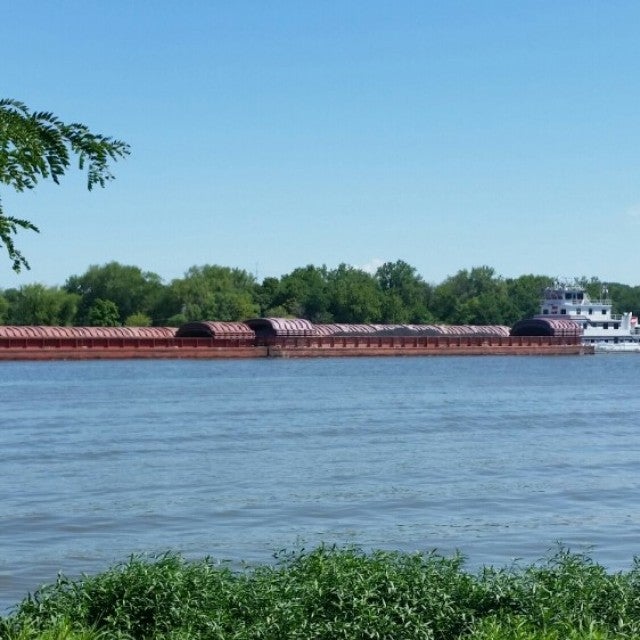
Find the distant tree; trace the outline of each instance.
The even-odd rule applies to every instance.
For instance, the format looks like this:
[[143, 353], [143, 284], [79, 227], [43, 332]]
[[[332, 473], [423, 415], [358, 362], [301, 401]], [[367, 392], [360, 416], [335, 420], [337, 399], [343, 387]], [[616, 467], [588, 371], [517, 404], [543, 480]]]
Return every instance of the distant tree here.
[[204, 320], [238, 321], [259, 315], [260, 308], [256, 301], [256, 284], [254, 276], [244, 270], [216, 265], [192, 266], [183, 278], [172, 281], [166, 299], [171, 304], [164, 309], [169, 319], [179, 317], [187, 321]]
[[152, 324], [156, 326], [179, 326], [187, 321], [182, 304], [174, 287], [172, 283], [163, 286], [156, 297], [154, 297], [154, 302], [150, 310], [144, 312], [152, 317]]
[[347, 265], [343, 263], [329, 273], [329, 293], [330, 297], [329, 310], [336, 322], [351, 323], [374, 323], [380, 321], [382, 309], [382, 292], [374, 276], [362, 270]]
[[[275, 315], [269, 311], [278, 306], [280, 279], [273, 277], [266, 277], [260, 285], [256, 284], [254, 298], [259, 307], [259, 313], [263, 318]], [[284, 314], [289, 313], [282, 308]]]
[[513, 306], [513, 313], [509, 320], [509, 324], [513, 324], [517, 321], [526, 318], [532, 317], [540, 312], [540, 301], [544, 289], [553, 285], [553, 279], [549, 276], [528, 274], [519, 276], [518, 278], [506, 280], [507, 294]]
[[90, 308], [87, 317], [89, 326], [103, 326], [105, 327], [120, 326], [120, 313], [117, 305], [113, 300], [96, 299]]
[[505, 281], [496, 275], [494, 269], [487, 266], [473, 267], [470, 271], [462, 270], [445, 280], [434, 289], [432, 301], [432, 308], [436, 316], [440, 321], [452, 324], [509, 324], [516, 314], [512, 302], [509, 298], [508, 291]]
[[333, 319], [329, 309], [329, 275], [327, 269], [324, 265], [320, 268], [308, 264], [305, 268], [298, 268], [281, 278], [273, 301], [274, 306], [278, 306], [286, 310], [286, 315], [307, 319], [313, 322], [329, 322]]
[[[72, 156], [77, 156], [80, 170], [87, 169], [87, 186], [90, 191], [96, 184], [102, 187], [113, 178], [109, 168], [109, 161], [114, 161], [129, 154], [129, 146], [124, 142], [91, 132], [85, 125], [77, 123], [65, 124], [50, 112], [33, 112], [22, 102], [10, 99], [0, 99], [0, 183], [7, 185], [18, 192], [33, 189], [39, 180], [51, 178], [57, 184], [69, 167]], [[26, 219], [13, 217], [4, 212], [0, 200], [0, 242], [7, 251], [14, 271], [19, 272], [23, 267], [29, 269], [28, 261], [15, 246], [14, 236], [20, 229], [38, 231], [35, 225]]]
[[9, 303], [4, 295], [0, 294], [0, 324], [7, 324], [7, 316], [9, 308]]
[[152, 325], [152, 321], [151, 317], [143, 313], [140, 312], [129, 315], [124, 322], [124, 326], [131, 327], [147, 327]]
[[169, 317], [161, 323], [163, 326], [174, 327], [179, 327], [184, 324], [188, 322], [187, 314], [179, 313]]
[[114, 261], [103, 265], [91, 265], [83, 275], [69, 277], [64, 286], [67, 291], [79, 295], [81, 299], [78, 311], [78, 324], [90, 324], [89, 313], [97, 299], [114, 301], [119, 311], [119, 316], [117, 324], [123, 324], [126, 318], [132, 314], [140, 312], [153, 317], [158, 301], [163, 294], [164, 286], [159, 276], [151, 272], [143, 272], [138, 266], [124, 265]]
[[377, 269], [375, 276], [383, 293], [382, 310], [382, 321], [390, 323], [427, 323], [433, 319], [428, 307], [432, 288], [417, 273], [416, 269], [402, 260], [394, 262], [387, 262]]
[[9, 324], [18, 325], [35, 325], [64, 326], [73, 324], [79, 301], [78, 296], [69, 293], [57, 287], [47, 287], [41, 284], [29, 284], [16, 289], [12, 289], [5, 292], [8, 304], [6, 319]]

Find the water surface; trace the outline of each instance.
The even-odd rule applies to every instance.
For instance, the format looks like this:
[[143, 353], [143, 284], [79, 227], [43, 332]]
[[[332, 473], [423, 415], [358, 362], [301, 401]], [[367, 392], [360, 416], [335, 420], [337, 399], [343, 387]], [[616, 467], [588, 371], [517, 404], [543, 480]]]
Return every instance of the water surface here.
[[135, 552], [180, 551], [191, 558], [209, 555], [222, 560], [266, 562], [274, 551], [325, 542], [386, 549], [463, 551], [470, 567], [536, 560], [558, 541], [590, 554], [612, 570], [629, 569], [640, 538], [639, 481], [640, 401], [636, 382], [640, 361], [634, 354], [584, 357], [451, 357], [220, 361], [0, 362], [0, 612], [4, 612], [41, 583], [53, 581], [58, 570], [70, 575], [101, 570]]

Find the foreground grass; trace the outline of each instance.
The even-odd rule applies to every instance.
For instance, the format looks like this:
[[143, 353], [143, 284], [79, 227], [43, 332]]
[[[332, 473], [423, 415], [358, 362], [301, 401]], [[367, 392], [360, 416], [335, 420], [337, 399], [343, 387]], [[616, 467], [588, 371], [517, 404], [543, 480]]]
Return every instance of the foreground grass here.
[[320, 547], [310, 552], [302, 551], [279, 558], [278, 563], [234, 572], [207, 559], [193, 563], [171, 554], [150, 560], [138, 556], [99, 575], [74, 581], [62, 578], [25, 599], [10, 616], [0, 620], [0, 638], [8, 640], [101, 640], [105, 639], [210, 640], [333, 640], [337, 639], [440, 640], [604, 640], [640, 637], [640, 563], [627, 573], [609, 573], [586, 557], [562, 550], [544, 562], [515, 570], [487, 568], [475, 574], [465, 572], [461, 556], [445, 557], [436, 554], [366, 553], [353, 549]]

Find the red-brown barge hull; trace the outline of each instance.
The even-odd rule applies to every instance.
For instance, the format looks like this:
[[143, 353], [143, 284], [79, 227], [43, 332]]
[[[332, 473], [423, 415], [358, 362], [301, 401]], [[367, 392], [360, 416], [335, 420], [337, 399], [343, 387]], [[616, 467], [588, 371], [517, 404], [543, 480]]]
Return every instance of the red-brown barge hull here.
[[257, 340], [201, 338], [0, 338], [0, 360], [77, 360], [100, 359], [205, 359], [228, 358], [396, 356], [478, 355], [580, 355], [593, 353], [593, 347], [583, 346], [578, 337], [542, 336], [508, 336], [483, 337], [477, 336], [393, 337], [346, 337], [312, 336], [308, 337], [271, 337]]

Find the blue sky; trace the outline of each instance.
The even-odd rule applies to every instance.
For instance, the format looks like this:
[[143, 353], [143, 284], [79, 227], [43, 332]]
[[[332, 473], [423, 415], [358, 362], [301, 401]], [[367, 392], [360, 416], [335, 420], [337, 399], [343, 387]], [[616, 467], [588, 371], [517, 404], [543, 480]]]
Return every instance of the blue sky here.
[[279, 276], [305, 264], [373, 266], [384, 261], [406, 260], [429, 282], [438, 282], [464, 268], [488, 264], [506, 278], [532, 272], [563, 277], [587, 275], [637, 285], [640, 227], [640, 3], [572, 1], [383, 2], [365, 1], [269, 2], [35, 0], [29, 3], [5, 3], [0, 24], [1, 94], [130, 142], [133, 155], [115, 165], [116, 180], [105, 189], [86, 192], [84, 175], [71, 171], [58, 186], [42, 182], [34, 192], [18, 194], [0, 188], [5, 212], [35, 221], [42, 233], [20, 235], [19, 243], [33, 270], [14, 276], [7, 259], [0, 271], [0, 289], [33, 282], [55, 285], [93, 265], [115, 260], [156, 272], [169, 282], [191, 266], [211, 263], [244, 268], [260, 277]]

